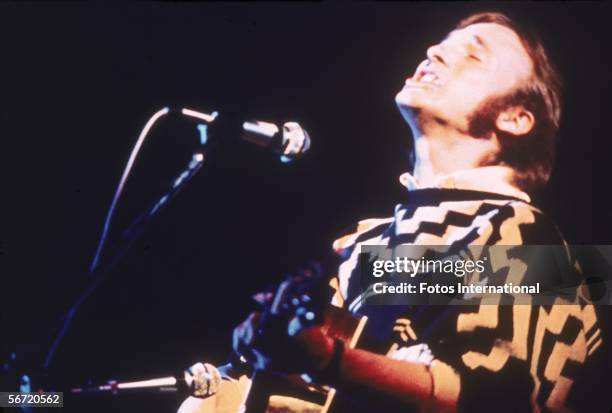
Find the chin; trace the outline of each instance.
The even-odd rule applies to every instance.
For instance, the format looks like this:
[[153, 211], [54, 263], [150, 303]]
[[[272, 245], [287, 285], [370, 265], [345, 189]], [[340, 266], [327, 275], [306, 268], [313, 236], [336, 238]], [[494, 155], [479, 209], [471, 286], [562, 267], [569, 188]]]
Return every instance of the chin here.
[[395, 102], [398, 108], [403, 114], [411, 112], [418, 110], [421, 106], [418, 99], [411, 93], [404, 90], [401, 90], [395, 97]]
[[423, 96], [419, 96], [419, 90], [404, 88], [397, 93], [395, 97], [395, 101], [398, 107], [415, 108], [419, 108], [423, 106]]

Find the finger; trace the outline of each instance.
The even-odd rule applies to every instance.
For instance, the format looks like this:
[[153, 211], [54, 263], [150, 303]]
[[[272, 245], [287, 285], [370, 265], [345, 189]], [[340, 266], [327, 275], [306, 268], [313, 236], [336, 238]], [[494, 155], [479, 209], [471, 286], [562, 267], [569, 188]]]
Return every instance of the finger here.
[[244, 323], [234, 329], [233, 336], [233, 340], [232, 347], [235, 353], [239, 356], [243, 358], [249, 363], [251, 364], [255, 359], [250, 347], [245, 341], [245, 337], [247, 334], [246, 329]]
[[291, 284], [291, 280], [285, 280], [280, 283], [277, 290], [274, 298], [271, 305], [270, 310], [270, 314], [279, 314], [287, 303], [286, 302], [286, 292], [289, 291]]
[[232, 338], [232, 347], [234, 351], [239, 352], [240, 342], [241, 344], [243, 332], [242, 331], [242, 325], [238, 325], [233, 331]]
[[249, 346], [253, 345], [261, 317], [261, 313], [257, 312], [252, 312], [247, 318], [247, 319], [237, 326], [234, 330], [232, 336], [232, 348], [237, 351], [241, 346]]
[[259, 292], [255, 294], [251, 297], [256, 303], [263, 306], [271, 302], [273, 298], [273, 293], [268, 291], [269, 292]]
[[261, 313], [255, 312], [249, 315], [247, 319], [243, 324], [243, 331], [242, 342], [247, 346], [251, 346], [254, 344], [257, 330], [258, 330], [260, 314]]
[[253, 349], [249, 347], [240, 344], [239, 348], [235, 352], [238, 356], [248, 364], [253, 365], [257, 362], [257, 358], [255, 353]]

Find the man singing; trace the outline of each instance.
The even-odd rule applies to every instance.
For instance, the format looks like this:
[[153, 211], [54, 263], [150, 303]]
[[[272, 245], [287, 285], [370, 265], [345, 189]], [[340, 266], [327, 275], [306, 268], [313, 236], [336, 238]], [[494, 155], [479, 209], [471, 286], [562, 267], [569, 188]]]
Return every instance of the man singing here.
[[[308, 374], [320, 383], [336, 389], [338, 396], [354, 402], [354, 411], [474, 412], [479, 411], [528, 412], [564, 412], [588, 407], [581, 404], [579, 392], [588, 361], [608, 344], [601, 341], [595, 309], [584, 296], [576, 295], [568, 302], [551, 305], [492, 305], [439, 307], [431, 306], [409, 306], [399, 313], [363, 306], [362, 292], [357, 283], [360, 246], [443, 245], [459, 249], [475, 245], [529, 245], [565, 243], [554, 224], [532, 205], [527, 192], [546, 183], [551, 172], [561, 110], [560, 81], [540, 41], [500, 13], [475, 14], [460, 22], [441, 42], [429, 48], [426, 57], [396, 96], [396, 104], [412, 132], [414, 173], [401, 175], [400, 181], [408, 190], [405, 203], [397, 205], [391, 218], [362, 220], [353, 232], [335, 241], [333, 249], [345, 259], [332, 283], [337, 289], [332, 303], [356, 313], [366, 313], [373, 322], [386, 317], [390, 339], [379, 353], [350, 348], [324, 334], [319, 327], [307, 327], [294, 336], [286, 335], [282, 353], [262, 346], [257, 334], [259, 315], [254, 313], [234, 331], [234, 350], [255, 364], [275, 366], [276, 371]], [[240, 396], [222, 406], [214, 397], [204, 401], [186, 400], [180, 411], [230, 411], [239, 407]], [[567, 254], [567, 267], [573, 267], [572, 258]]]

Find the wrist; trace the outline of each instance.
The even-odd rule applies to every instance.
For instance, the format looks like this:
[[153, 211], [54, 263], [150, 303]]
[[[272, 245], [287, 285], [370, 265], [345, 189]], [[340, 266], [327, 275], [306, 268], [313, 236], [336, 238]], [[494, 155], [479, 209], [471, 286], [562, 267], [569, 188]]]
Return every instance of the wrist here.
[[321, 384], [328, 384], [334, 381], [338, 376], [340, 371], [340, 367], [345, 351], [345, 343], [341, 340], [336, 338], [334, 339], [330, 338], [327, 344], [328, 346], [326, 351], [327, 355], [325, 362], [319, 365], [317, 369], [313, 374], [314, 378]]

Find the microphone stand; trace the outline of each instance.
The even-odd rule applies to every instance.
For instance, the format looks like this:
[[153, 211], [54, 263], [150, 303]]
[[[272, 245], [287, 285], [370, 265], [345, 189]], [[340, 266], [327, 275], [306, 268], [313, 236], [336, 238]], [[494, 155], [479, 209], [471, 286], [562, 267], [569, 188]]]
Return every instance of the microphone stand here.
[[110, 259], [106, 265], [98, 265], [92, 272], [93, 280], [78, 298], [66, 314], [62, 322], [62, 327], [55, 339], [46, 356], [44, 364], [45, 370], [49, 367], [56, 350], [68, 329], [79, 308], [107, 277], [117, 264], [125, 255], [131, 246], [148, 225], [181, 191], [201, 169], [205, 160], [205, 151], [201, 150], [194, 153], [186, 168], [177, 175], [168, 191], [158, 199], [147, 209], [137, 216], [122, 234], [122, 238], [116, 246]]
[[[199, 171], [203, 165], [208, 159], [204, 148], [208, 141], [208, 126], [218, 123], [217, 119], [218, 113], [207, 114], [186, 108], [178, 109], [171, 109], [167, 107], [158, 111], [148, 120], [138, 138], [129, 158], [110, 207], [89, 273], [92, 279], [84, 291], [80, 294], [61, 320], [61, 326], [44, 358], [43, 371], [48, 371], [56, 351], [67, 332], [80, 307], [95, 291], [108, 276], [140, 235], [157, 214], [167, 206]], [[149, 132], [157, 120], [171, 112], [174, 112], [202, 122], [196, 126], [200, 134], [200, 145], [185, 169], [179, 173], [173, 181], [169, 190], [132, 221], [122, 233], [120, 238], [114, 245], [105, 264], [100, 261], [106, 245], [106, 239], [110, 226], [113, 213], [137, 155]], [[296, 124], [295, 129], [301, 131], [301, 134], [289, 131], [285, 141], [279, 141], [282, 145], [281, 162], [287, 162], [309, 149], [310, 141], [307, 133]], [[275, 125], [276, 132], [270, 135], [259, 129], [270, 126], [264, 122], [245, 122], [243, 126], [245, 130], [243, 139], [266, 147], [274, 145], [275, 134], [279, 131]], [[265, 139], [260, 138], [256, 133], [265, 135]], [[31, 380], [25, 374], [22, 379]], [[12, 352], [11, 357], [15, 358]]]
[[[179, 109], [171, 109], [166, 107], [155, 113], [145, 125], [133, 149], [112, 202], [89, 274], [92, 280], [74, 302], [62, 318], [60, 327], [45, 355], [41, 371], [46, 375], [56, 351], [72, 323], [80, 307], [106, 279], [136, 240], [148, 225], [184, 188], [200, 170], [207, 159], [206, 155], [205, 146], [208, 142], [208, 127], [217, 117], [217, 112], [208, 114], [185, 108]], [[114, 210], [124, 185], [139, 151], [149, 132], [157, 120], [171, 112], [178, 113], [183, 116], [202, 122], [197, 125], [200, 137], [200, 144], [185, 168], [172, 180], [169, 190], [158, 199], [148, 208], [137, 216], [122, 233], [120, 238], [114, 245], [105, 264], [101, 262], [100, 258], [105, 246], [106, 236]], [[9, 360], [4, 365], [6, 374], [10, 370], [16, 370], [12, 365], [17, 352], [12, 352]], [[29, 374], [24, 374], [19, 380], [31, 383]], [[36, 386], [31, 386], [33, 392]]]
[[[112, 255], [107, 264], [99, 266], [91, 273], [93, 279], [87, 287], [78, 297], [62, 319], [62, 326], [47, 353], [43, 366], [45, 370], [49, 368], [53, 357], [62, 340], [67, 332], [79, 308], [92, 294], [108, 276], [153, 219], [176, 197], [201, 169], [205, 161], [205, 152], [201, 150], [194, 153], [186, 168], [180, 172], [172, 182], [170, 189], [158, 199], [148, 208], [136, 217], [122, 234], [121, 239], [115, 247]], [[167, 382], [165, 387], [160, 387], [160, 383], [152, 383], [152, 386], [161, 391], [177, 391], [176, 387], [172, 390], [173, 386], [180, 384], [179, 380], [171, 384]], [[97, 391], [116, 391], [120, 388], [100, 386]], [[83, 389], [83, 393], [89, 393], [91, 389]], [[8, 369], [11, 364], [5, 363]], [[29, 376], [23, 375], [29, 381]], [[14, 352], [11, 357], [16, 357]]]
[[115, 380], [111, 380], [104, 384], [97, 386], [71, 389], [71, 393], [74, 395], [95, 395], [101, 393], [110, 393], [114, 395], [124, 391], [137, 392], [135, 391], [145, 392], [175, 393], [187, 386], [184, 380], [172, 376], [162, 378], [121, 383]]
[[96, 395], [102, 393], [109, 393], [113, 395], [125, 393], [157, 392], [162, 393], [173, 393], [180, 392], [186, 395], [203, 398], [216, 394], [223, 379], [234, 380], [237, 375], [246, 373], [249, 369], [243, 364], [237, 367], [230, 363], [217, 367], [207, 363], [199, 362], [184, 370], [183, 375], [177, 375], [127, 382], [120, 382], [116, 380], [110, 380], [105, 384], [87, 387], [79, 387], [71, 389], [71, 395], [78, 396]]

